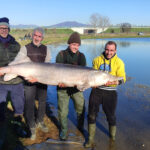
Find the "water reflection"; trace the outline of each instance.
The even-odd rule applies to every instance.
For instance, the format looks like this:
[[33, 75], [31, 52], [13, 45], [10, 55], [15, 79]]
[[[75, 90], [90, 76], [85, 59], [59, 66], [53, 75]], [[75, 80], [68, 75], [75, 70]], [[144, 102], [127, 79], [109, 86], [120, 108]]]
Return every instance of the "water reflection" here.
[[[79, 49], [80, 49], [80, 51], [84, 53], [86, 57], [87, 61], [87, 66], [93, 67], [92, 66], [92, 59], [98, 56], [104, 51], [104, 47], [106, 43], [108, 40], [112, 40], [116, 42], [118, 46], [117, 50], [117, 54], [125, 63], [125, 65], [127, 76], [131, 77], [137, 82], [140, 84], [143, 84], [150, 85], [149, 75], [150, 73], [149, 69], [150, 59], [149, 60], [150, 52], [150, 38], [125, 38], [119, 39], [120, 38], [116, 38], [112, 39], [88, 39], [82, 40], [82, 44]], [[49, 46], [51, 49], [52, 58], [52, 62], [55, 62], [55, 60], [57, 53], [61, 50], [66, 49], [66, 48], [68, 45], [64, 43], [62, 43], [58, 45], [49, 45]]]
[[[99, 148], [106, 150], [124, 150], [128, 149], [132, 150], [136, 149], [140, 149], [143, 143], [147, 145], [147, 149], [150, 149], [149, 141], [150, 137], [150, 131], [149, 127], [150, 121], [149, 117], [150, 109], [150, 83], [149, 76], [150, 72], [149, 70], [150, 58], [149, 60], [150, 52], [150, 38], [124, 38], [122, 39], [116, 38], [114, 39], [96, 39], [98, 40], [92, 39], [82, 40], [82, 44], [79, 50], [84, 53], [86, 57], [87, 61], [87, 66], [92, 66], [92, 59], [99, 55], [103, 52], [105, 44], [108, 40], [112, 40], [116, 42], [118, 46], [117, 54], [125, 63], [126, 73], [128, 77], [125, 85], [119, 86], [118, 91], [118, 98], [117, 117], [118, 121], [119, 131], [117, 131], [117, 137], [119, 142], [115, 143], [111, 141], [109, 141], [107, 124], [106, 122], [106, 118], [101, 111], [97, 120], [96, 143]], [[50, 45], [52, 56], [52, 62], [55, 62], [55, 58], [57, 54], [60, 50], [66, 49], [67, 44], [62, 43], [58, 45]], [[57, 102], [56, 87], [52, 86], [49, 86], [48, 91], [48, 101], [52, 102], [57, 108]], [[74, 124], [76, 118], [72, 103], [70, 101], [70, 107], [69, 118]], [[87, 89], [84, 93], [84, 95], [86, 102], [86, 107], [87, 109], [89, 96], [91, 89]], [[87, 110], [86, 112], [86, 118], [87, 116]], [[143, 141], [140, 144], [139, 141]], [[87, 128], [87, 123], [85, 127]]]
[[117, 45], [120, 45], [122, 47], [126, 47], [126, 48], [130, 46], [130, 42], [121, 41], [117, 43], [119, 44]]

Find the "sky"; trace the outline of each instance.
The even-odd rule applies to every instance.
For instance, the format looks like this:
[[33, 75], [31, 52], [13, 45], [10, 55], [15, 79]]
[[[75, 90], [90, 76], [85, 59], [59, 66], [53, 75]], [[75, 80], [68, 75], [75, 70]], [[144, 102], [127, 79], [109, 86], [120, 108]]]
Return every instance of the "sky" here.
[[11, 25], [15, 25], [22, 24], [27, 25], [32, 24], [40, 26], [47, 26], [56, 24], [67, 21], [76, 21], [80, 23], [87, 24], [89, 24], [90, 20], [90, 16], [95, 13], [97, 13], [103, 16], [107, 16], [110, 20], [110, 24], [114, 25], [127, 22], [133, 25], [143, 25], [150, 26], [150, 0], [0, 0], [0, 18], [3, 17], [8, 17]]

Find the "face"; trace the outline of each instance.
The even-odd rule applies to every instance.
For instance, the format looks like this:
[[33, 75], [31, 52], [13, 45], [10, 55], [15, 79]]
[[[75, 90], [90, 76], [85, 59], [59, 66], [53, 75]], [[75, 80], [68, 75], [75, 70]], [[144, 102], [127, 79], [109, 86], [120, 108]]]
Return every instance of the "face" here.
[[1, 25], [0, 28], [0, 36], [4, 38], [6, 38], [8, 36], [9, 30], [8, 26], [4, 25]]
[[71, 43], [70, 45], [69, 43], [70, 50], [74, 53], [76, 53], [79, 49], [79, 45], [80, 47], [79, 43]]
[[36, 32], [32, 35], [33, 43], [33, 44], [37, 46], [40, 45], [41, 41], [43, 40], [43, 36], [41, 32], [37, 31], [34, 31]]
[[110, 44], [112, 45], [107, 45], [105, 51], [105, 55], [107, 59], [111, 59], [116, 53], [116, 49], [114, 44]]

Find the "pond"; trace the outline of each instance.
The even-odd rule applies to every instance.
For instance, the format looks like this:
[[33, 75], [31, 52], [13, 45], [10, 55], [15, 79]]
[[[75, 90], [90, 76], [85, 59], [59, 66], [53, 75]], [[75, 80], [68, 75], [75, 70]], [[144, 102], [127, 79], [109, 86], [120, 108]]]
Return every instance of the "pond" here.
[[[127, 76], [132, 77], [136, 80], [135, 81], [140, 83], [150, 85], [150, 81], [149, 78], [150, 70], [147, 68], [149, 68], [150, 60], [149, 55], [150, 57], [150, 38], [124, 38], [118, 39], [120, 38], [115, 38], [113, 39], [92, 39], [82, 40], [82, 44], [79, 49], [79, 50], [85, 54], [87, 61], [87, 66], [92, 67], [92, 60], [97, 56], [98, 56], [103, 52], [105, 44], [107, 41], [112, 40], [116, 42], [117, 44], [117, 55], [123, 60], [125, 64], [126, 72]], [[62, 44], [58, 45], [49, 45], [51, 49], [52, 61], [53, 62], [55, 62], [55, 60], [57, 53], [61, 50], [65, 49], [67, 46], [67, 44]]]
[[[149, 66], [150, 64], [150, 38], [116, 38], [112, 39], [88, 39], [82, 40], [82, 44], [79, 49], [79, 50], [85, 54], [87, 62], [87, 66], [92, 67], [92, 60], [103, 52], [106, 41], [112, 40], [117, 43], [117, 55], [124, 61], [127, 78], [127, 82], [123, 85], [119, 86], [118, 91], [117, 121], [118, 125], [117, 140], [120, 141], [114, 144], [116, 145], [110, 146], [109, 139], [107, 134], [108, 130], [107, 122], [104, 114], [100, 108], [99, 116], [97, 120], [97, 125], [96, 140], [97, 146], [102, 148], [103, 150], [107, 149], [107, 150], [111, 149], [116, 150], [127, 150], [142, 149], [146, 150], [150, 149], [150, 145], [149, 141], [150, 137], [150, 120], [149, 116], [150, 112], [150, 82], [149, 78], [150, 72]], [[56, 87], [54, 86], [48, 86], [48, 94], [47, 101], [49, 102], [57, 108], [57, 104]], [[58, 45], [49, 45], [51, 52], [52, 59], [51, 62], [55, 62], [56, 54], [61, 50], [65, 50], [68, 44], [62, 43]], [[68, 116], [71, 121], [76, 123], [75, 119], [76, 119], [75, 113], [73, 107], [71, 100], [70, 102], [70, 111]], [[87, 119], [87, 114], [88, 102], [89, 96], [91, 89], [87, 89], [84, 93], [85, 101], [86, 99], [86, 114], [85, 118]], [[85, 127], [87, 130], [87, 121]]]

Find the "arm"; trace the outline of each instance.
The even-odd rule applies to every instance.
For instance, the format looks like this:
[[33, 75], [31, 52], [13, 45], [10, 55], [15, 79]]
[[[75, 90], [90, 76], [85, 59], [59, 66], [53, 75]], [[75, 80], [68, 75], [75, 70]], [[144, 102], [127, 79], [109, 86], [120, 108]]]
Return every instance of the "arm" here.
[[81, 66], [86, 66], [86, 59], [84, 54], [82, 52], [81, 54]]
[[[57, 54], [56, 59], [56, 63], [64, 63], [63, 56], [63, 52], [61, 51]], [[67, 87], [64, 85], [66, 84], [61, 83], [60, 84], [59, 82], [58, 87], [63, 88]]]
[[27, 51], [25, 46], [23, 46], [20, 50], [19, 52], [13, 61], [8, 64], [11, 65], [12, 65], [25, 62], [30, 62], [31, 61], [29, 57], [27, 55]]
[[64, 63], [63, 54], [63, 52], [61, 51], [57, 54], [56, 59], [56, 63]]
[[106, 86], [111, 85], [118, 85], [122, 84], [126, 82], [126, 75], [125, 70], [125, 66], [122, 60], [119, 59], [117, 63], [116, 76], [121, 77], [123, 77], [123, 80], [116, 81], [112, 82], [108, 82], [105, 84]]
[[45, 60], [45, 62], [50, 62], [51, 60], [51, 55], [50, 50], [47, 46], [47, 54]]
[[123, 77], [123, 80], [120, 80], [118, 84], [121, 84], [126, 82], [126, 75], [125, 70], [125, 66], [122, 60], [121, 59], [118, 65], [116, 76], [121, 77]]
[[0, 67], [0, 76], [4, 75], [4, 73], [1, 73], [2, 69], [2, 67]]

